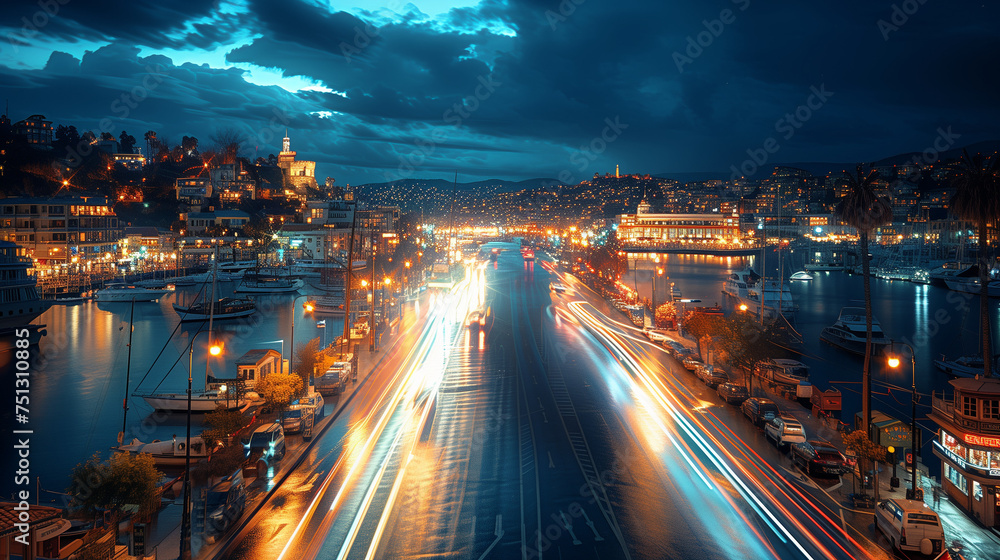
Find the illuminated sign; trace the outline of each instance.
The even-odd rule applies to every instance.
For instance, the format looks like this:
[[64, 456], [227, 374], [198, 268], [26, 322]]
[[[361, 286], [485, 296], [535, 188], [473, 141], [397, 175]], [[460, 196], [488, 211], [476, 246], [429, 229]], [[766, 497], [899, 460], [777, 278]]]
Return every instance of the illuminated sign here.
[[934, 441], [933, 445], [950, 460], [957, 465], [964, 471], [969, 471], [973, 470], [981, 472], [983, 475], [991, 477], [1000, 477], [1000, 469], [981, 467], [970, 463], [942, 445], [939, 441]]
[[966, 443], [978, 446], [1000, 448], [1000, 437], [990, 437], [971, 434], [964, 434], [963, 438]]

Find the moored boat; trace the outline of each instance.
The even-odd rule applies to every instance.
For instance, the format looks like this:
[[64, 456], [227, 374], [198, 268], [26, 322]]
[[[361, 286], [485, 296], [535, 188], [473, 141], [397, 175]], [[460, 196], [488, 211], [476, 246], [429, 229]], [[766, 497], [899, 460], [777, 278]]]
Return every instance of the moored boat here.
[[291, 293], [297, 291], [305, 285], [302, 279], [292, 279], [286, 276], [268, 276], [252, 273], [246, 273], [242, 281], [233, 292], [238, 293]]
[[231, 298], [222, 298], [209, 305], [204, 302], [199, 302], [187, 307], [173, 304], [173, 308], [181, 317], [181, 322], [206, 321], [214, 314], [214, 320], [234, 319], [253, 315], [256, 311], [256, 305], [254, 301], [248, 298], [241, 299]]
[[807, 271], [799, 271], [794, 273], [790, 276], [790, 280], [799, 281], [810, 281], [814, 279], [814, 276]]
[[[973, 378], [984, 373], [984, 359], [980, 356], [964, 356], [949, 360], [943, 355], [940, 360], [934, 360], [935, 367], [954, 377], [960, 377]], [[996, 361], [1000, 356], [999, 354], [993, 361], [993, 368], [994, 372], [998, 370]]]
[[[845, 350], [863, 356], [865, 352], [867, 333], [866, 328], [866, 317], [864, 308], [850, 307], [843, 307], [837, 320], [833, 325], [823, 329], [820, 335], [820, 339]], [[879, 354], [882, 348], [889, 345], [891, 341], [884, 333], [877, 318], [872, 317], [872, 349], [873, 355]]]
[[772, 358], [758, 364], [755, 372], [758, 377], [776, 383], [786, 385], [797, 385], [804, 381], [808, 381], [809, 375], [809, 367], [802, 363], [796, 360], [779, 358]]
[[[155, 465], [162, 466], [183, 466], [186, 461], [188, 452], [185, 438], [174, 438], [169, 441], [154, 440], [148, 443], [143, 442], [136, 438], [127, 444], [112, 448], [113, 450], [133, 454], [145, 453], [151, 455]], [[190, 459], [195, 461], [209, 457], [209, 451], [203, 439], [199, 436], [191, 437]]]
[[155, 301], [168, 292], [166, 289], [153, 289], [132, 285], [117, 283], [115, 284], [110, 284], [103, 288], [96, 291], [93, 296], [93, 300], [101, 302], [127, 302], [131, 301], [142, 302]]

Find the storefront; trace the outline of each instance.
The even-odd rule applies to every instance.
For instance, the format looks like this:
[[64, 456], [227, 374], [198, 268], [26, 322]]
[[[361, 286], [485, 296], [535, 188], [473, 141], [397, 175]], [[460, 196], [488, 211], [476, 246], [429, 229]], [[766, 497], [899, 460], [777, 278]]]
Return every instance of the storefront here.
[[972, 517], [986, 526], [1000, 528], [1000, 427], [1000, 379], [958, 379], [950, 382], [956, 388], [954, 399], [949, 400], [935, 396], [930, 417], [941, 427], [933, 443], [933, 453], [942, 459], [942, 486], [952, 501], [963, 508]]

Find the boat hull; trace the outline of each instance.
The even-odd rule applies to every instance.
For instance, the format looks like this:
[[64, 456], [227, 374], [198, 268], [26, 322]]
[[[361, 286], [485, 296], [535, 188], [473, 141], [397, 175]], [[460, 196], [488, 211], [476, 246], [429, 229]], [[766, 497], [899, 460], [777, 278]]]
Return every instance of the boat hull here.
[[281, 293], [292, 293], [297, 291], [304, 286], [304, 282], [300, 278], [288, 285], [271, 286], [245, 282], [239, 285], [234, 291], [234, 293], [268, 293], [272, 294]]
[[156, 301], [168, 292], [167, 290], [145, 290], [133, 292], [107, 292], [99, 289], [93, 296], [93, 301], [108, 302], [129, 302], [133, 301], [140, 302]]
[[230, 312], [215, 313], [212, 318], [207, 313], [191, 312], [189, 313], [187, 308], [173, 304], [173, 308], [180, 316], [180, 322], [202, 322], [207, 321], [211, 318], [215, 321], [221, 320], [236, 319], [250, 316], [256, 313], [256, 308]]
[[[241, 400], [221, 398], [215, 395], [208, 397], [193, 395], [191, 401], [191, 411], [196, 412], [211, 412], [216, 410], [220, 404], [224, 407], [231, 410], [243, 408], [247, 404], [246, 400]], [[156, 410], [175, 412], [186, 412], [188, 408], [188, 395], [183, 394], [167, 394], [142, 397], [145, 402]]]
[[[835, 332], [830, 332], [830, 328], [825, 328], [820, 335], [820, 339], [828, 343], [851, 353], [863, 356], [865, 353], [866, 342], [864, 339], [858, 340], [841, 336]], [[872, 345], [872, 355], [878, 355], [881, 349], [889, 345], [889, 341], [879, 340], [873, 340]]]

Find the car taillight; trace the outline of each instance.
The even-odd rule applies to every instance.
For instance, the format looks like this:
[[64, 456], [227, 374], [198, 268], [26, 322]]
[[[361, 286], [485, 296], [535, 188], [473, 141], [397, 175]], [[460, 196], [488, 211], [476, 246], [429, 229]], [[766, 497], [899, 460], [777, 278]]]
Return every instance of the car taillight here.
[[906, 532], [905, 527], [901, 527], [901, 537], [900, 544], [905, 546], [906, 542]]

